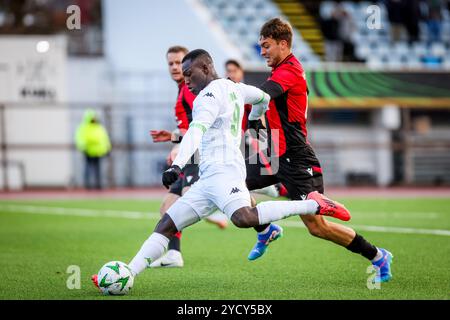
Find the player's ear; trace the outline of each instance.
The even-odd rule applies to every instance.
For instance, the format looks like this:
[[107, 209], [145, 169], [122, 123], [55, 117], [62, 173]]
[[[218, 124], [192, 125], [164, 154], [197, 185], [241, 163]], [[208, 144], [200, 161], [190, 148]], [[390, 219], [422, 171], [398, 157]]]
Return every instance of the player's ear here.
[[202, 70], [205, 75], [208, 75], [210, 73], [210, 69], [208, 65], [205, 63], [203, 63], [202, 66]]
[[289, 47], [288, 42], [285, 40], [280, 40], [280, 41], [279, 43], [282, 48], [285, 49]]

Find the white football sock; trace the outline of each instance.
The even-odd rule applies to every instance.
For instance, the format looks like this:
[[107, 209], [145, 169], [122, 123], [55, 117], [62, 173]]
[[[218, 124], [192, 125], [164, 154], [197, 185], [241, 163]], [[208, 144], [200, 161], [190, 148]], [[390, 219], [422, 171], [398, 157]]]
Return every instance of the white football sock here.
[[146, 268], [154, 261], [162, 256], [165, 252], [168, 246], [169, 240], [168, 238], [161, 234], [154, 232], [150, 236], [144, 243], [139, 251], [129, 264], [129, 266], [135, 276], [140, 273]]
[[275, 221], [283, 219], [293, 215], [301, 215], [310, 214], [314, 215], [319, 207], [317, 202], [313, 200], [295, 200], [291, 201], [268, 201], [259, 203], [256, 207], [258, 211], [259, 224], [266, 224]]
[[381, 259], [383, 256], [382, 252], [377, 248], [377, 254], [374, 259], [371, 260], [371, 262], [375, 262]]

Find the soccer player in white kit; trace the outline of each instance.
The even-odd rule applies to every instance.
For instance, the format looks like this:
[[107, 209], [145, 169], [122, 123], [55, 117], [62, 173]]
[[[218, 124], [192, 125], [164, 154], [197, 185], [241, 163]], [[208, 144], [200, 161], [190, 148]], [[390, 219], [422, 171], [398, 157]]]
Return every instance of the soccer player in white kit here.
[[[148, 267], [154, 261], [163, 255], [167, 249], [170, 236], [190, 225], [194, 224], [218, 209], [225, 213], [237, 227], [248, 228], [278, 220], [294, 215], [305, 214], [313, 214], [327, 215], [346, 221], [350, 219], [350, 214], [344, 206], [321, 195], [312, 197], [302, 201], [268, 201], [259, 203], [255, 208], [250, 206], [250, 195], [245, 183], [246, 171], [244, 160], [240, 150], [241, 136], [241, 126], [244, 104], [248, 103], [254, 105], [248, 119], [257, 121], [267, 109], [271, 97], [256, 87], [218, 78], [211, 56], [205, 50], [197, 49], [186, 55], [183, 60], [183, 72], [187, 86], [197, 97], [194, 102], [192, 122], [181, 143], [178, 154], [170, 168], [163, 173], [163, 184], [167, 186], [176, 181], [182, 169], [198, 148], [200, 156], [200, 178], [185, 195], [177, 200], [160, 220], [151, 236], [147, 239], [129, 265], [135, 276]], [[282, 228], [271, 223], [266, 229], [268, 243], [281, 236]]]

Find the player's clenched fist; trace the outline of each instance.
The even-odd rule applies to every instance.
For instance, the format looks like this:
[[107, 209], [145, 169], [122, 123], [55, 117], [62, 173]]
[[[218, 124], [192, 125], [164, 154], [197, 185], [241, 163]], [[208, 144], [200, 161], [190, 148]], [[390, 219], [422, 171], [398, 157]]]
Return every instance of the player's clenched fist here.
[[181, 170], [179, 166], [175, 165], [173, 165], [163, 173], [162, 178], [162, 182], [164, 186], [168, 189], [170, 186], [172, 184], [177, 180], [181, 172]]

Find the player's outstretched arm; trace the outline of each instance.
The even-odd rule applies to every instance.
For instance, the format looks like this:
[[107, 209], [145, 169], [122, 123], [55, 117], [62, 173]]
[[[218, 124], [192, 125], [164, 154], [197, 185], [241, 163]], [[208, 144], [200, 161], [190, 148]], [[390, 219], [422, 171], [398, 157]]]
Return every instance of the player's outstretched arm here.
[[183, 136], [177, 156], [172, 164], [183, 168], [198, 148], [200, 146], [201, 140], [206, 131], [210, 128], [216, 119], [219, 113], [219, 106], [214, 95], [206, 95], [198, 96], [194, 102], [193, 113], [193, 119], [187, 131]]
[[252, 130], [250, 130], [250, 134], [255, 138], [262, 141], [266, 141], [267, 135], [263, 129], [266, 129], [260, 119], [263, 114], [267, 111], [269, 105], [270, 99], [270, 95], [258, 88], [250, 85], [240, 84], [240, 89], [244, 98], [245, 104], [252, 104], [252, 108], [250, 113], [248, 117], [248, 128]]
[[171, 141], [172, 134], [170, 131], [164, 130], [150, 130], [150, 134], [153, 140], [153, 142], [157, 143], [160, 142], [164, 142]]
[[270, 95], [265, 92], [257, 87], [240, 83], [240, 89], [244, 98], [244, 102], [247, 104], [252, 104], [252, 108], [249, 117], [249, 121], [258, 120], [267, 110], [269, 105], [270, 99]]
[[179, 150], [177, 155], [172, 164], [172, 166], [178, 166], [179, 168], [183, 168], [198, 148], [199, 147], [204, 133], [206, 132], [207, 128], [198, 123], [192, 122], [190, 127], [184, 136], [180, 144]]

